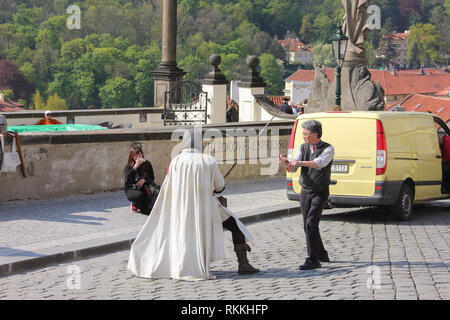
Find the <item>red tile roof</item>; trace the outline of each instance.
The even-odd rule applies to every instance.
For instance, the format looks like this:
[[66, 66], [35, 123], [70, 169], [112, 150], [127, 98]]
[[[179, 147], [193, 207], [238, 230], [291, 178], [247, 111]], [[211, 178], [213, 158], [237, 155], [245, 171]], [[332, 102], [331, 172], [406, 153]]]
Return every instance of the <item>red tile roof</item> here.
[[450, 74], [431, 74], [419, 75], [416, 73], [406, 73], [396, 76], [387, 71], [374, 70], [370, 70], [373, 82], [379, 81], [384, 90], [386, 95], [403, 95], [413, 93], [435, 93], [441, 91], [449, 86], [450, 86]]
[[24, 107], [23, 109], [23, 104], [18, 103], [11, 100], [7, 98], [2, 99], [4, 100], [0, 100], [0, 112], [10, 112], [21, 111], [25, 111]]
[[441, 97], [425, 95], [421, 94], [414, 93], [407, 96], [395, 103], [387, 107], [386, 110], [389, 110], [397, 106], [405, 107], [407, 111], [426, 112], [430, 112], [438, 116], [447, 123], [450, 119], [450, 99]]
[[408, 36], [408, 33], [404, 32], [406, 33], [399, 33], [387, 34], [385, 37], [385, 38], [388, 37], [392, 38], [394, 40], [406, 40]]
[[277, 106], [281, 104], [282, 103], [284, 98], [288, 98], [290, 101], [290, 97], [282, 96], [267, 96], [267, 97], [273, 104], [273, 105]]
[[290, 39], [278, 40], [278, 41], [283, 48], [288, 51], [293, 52], [308, 52], [312, 51], [312, 49], [297, 39], [292, 38], [288, 38]]
[[[424, 75], [419, 75], [417, 70], [398, 71], [396, 76], [387, 70], [370, 70], [372, 82], [379, 81], [384, 90], [386, 95], [404, 95], [412, 93], [427, 93], [427, 94], [439, 92], [450, 86], [450, 73], [446, 72], [438, 72], [438, 69], [433, 69], [433, 71], [426, 70]], [[286, 81], [312, 81], [314, 78], [314, 70], [299, 70], [287, 78]], [[325, 68], [325, 74], [332, 83], [334, 80], [334, 68]]]
[[438, 96], [450, 96], [450, 87], [447, 87], [447, 88], [439, 92], [433, 94], [433, 95]]

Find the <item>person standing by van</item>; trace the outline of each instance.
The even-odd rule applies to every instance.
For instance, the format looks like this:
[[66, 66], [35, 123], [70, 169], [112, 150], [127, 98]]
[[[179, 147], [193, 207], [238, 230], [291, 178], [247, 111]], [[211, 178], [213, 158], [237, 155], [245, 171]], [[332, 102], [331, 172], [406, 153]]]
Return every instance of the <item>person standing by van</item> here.
[[332, 161], [334, 156], [334, 148], [329, 144], [321, 140], [322, 132], [322, 126], [320, 122], [316, 120], [309, 120], [302, 123], [304, 144], [300, 145], [293, 159], [289, 163], [284, 155], [279, 157], [279, 163], [286, 165], [289, 170], [294, 172], [301, 166], [300, 182], [301, 186], [300, 203], [306, 239], [307, 249], [308, 256], [304, 264], [299, 267], [300, 270], [309, 270], [322, 267], [320, 262], [329, 262], [328, 252], [324, 248], [319, 230], [319, 224], [323, 209], [328, 200]]

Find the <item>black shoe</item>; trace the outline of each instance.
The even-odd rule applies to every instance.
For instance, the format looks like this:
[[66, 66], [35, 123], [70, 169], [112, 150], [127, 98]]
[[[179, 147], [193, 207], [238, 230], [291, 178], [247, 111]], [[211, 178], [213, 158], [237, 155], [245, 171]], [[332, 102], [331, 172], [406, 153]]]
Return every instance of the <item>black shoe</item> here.
[[330, 262], [330, 260], [327, 252], [326, 252], [322, 254], [321, 254], [319, 258], [319, 261], [322, 262]]
[[309, 258], [307, 258], [304, 264], [299, 267], [300, 270], [311, 270], [316, 269], [321, 267], [321, 265], [319, 261], [317, 259], [316, 261], [312, 260]]

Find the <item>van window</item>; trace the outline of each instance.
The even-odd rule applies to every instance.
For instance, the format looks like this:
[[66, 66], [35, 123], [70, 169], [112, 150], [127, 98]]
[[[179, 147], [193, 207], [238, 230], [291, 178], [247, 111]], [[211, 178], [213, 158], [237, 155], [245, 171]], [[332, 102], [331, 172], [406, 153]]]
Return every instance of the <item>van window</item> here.
[[433, 117], [437, 132], [439, 140], [440, 140], [446, 135], [450, 135], [450, 130], [446, 124], [441, 119], [437, 117]]

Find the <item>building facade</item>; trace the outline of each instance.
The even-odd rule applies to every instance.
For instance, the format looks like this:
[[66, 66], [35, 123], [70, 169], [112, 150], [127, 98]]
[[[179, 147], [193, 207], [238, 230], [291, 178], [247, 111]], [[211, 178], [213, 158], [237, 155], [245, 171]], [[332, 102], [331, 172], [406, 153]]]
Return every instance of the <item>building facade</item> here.
[[283, 40], [277, 40], [283, 48], [285, 52], [286, 56], [286, 61], [290, 64], [313, 64], [314, 55], [311, 48], [304, 44], [305, 43], [300, 42], [298, 38], [286, 38]]

